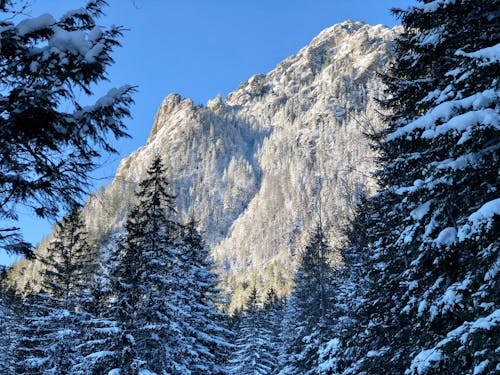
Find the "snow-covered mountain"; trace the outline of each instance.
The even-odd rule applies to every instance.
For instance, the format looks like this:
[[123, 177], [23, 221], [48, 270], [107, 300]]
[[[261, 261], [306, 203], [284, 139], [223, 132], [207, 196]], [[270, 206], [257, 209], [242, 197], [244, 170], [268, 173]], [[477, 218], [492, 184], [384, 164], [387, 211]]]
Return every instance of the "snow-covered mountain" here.
[[377, 73], [383, 71], [391, 56], [391, 44], [396, 32], [380, 25], [371, 26], [361, 22], [346, 21], [323, 31], [307, 46], [281, 63], [269, 73], [255, 75], [224, 99], [219, 96], [201, 107], [177, 94], [168, 95], [158, 110], [147, 144], [122, 160], [113, 181], [88, 199], [85, 209], [85, 216], [89, 231], [98, 241], [104, 241], [109, 234], [120, 229], [131, 203], [134, 188], [155, 155], [160, 154], [164, 158], [171, 182], [177, 194], [178, 211], [181, 218], [192, 216], [196, 219], [219, 264], [227, 287], [232, 290], [234, 305], [238, 305], [248, 286], [255, 283], [261, 291], [273, 285], [281, 294], [289, 292], [294, 266], [294, 256], [304, 244], [312, 227], [320, 223], [328, 232], [332, 245], [336, 247], [342, 240], [341, 229], [348, 221], [357, 199], [375, 188], [369, 172], [375, 168], [372, 151], [363, 133], [382, 127], [374, 100], [381, 96], [383, 88]]

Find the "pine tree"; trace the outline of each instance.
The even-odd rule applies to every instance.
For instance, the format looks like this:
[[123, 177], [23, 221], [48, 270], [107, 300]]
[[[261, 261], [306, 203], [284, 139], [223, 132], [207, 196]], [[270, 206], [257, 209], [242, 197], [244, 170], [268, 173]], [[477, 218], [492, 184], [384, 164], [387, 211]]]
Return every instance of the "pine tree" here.
[[[368, 239], [367, 234], [371, 231], [370, 227], [374, 210], [371, 200], [367, 197], [363, 197], [357, 208], [352, 223], [346, 226], [344, 231], [349, 243], [342, 250], [343, 265], [336, 269], [331, 282], [331, 286], [335, 291], [330, 314], [329, 323], [331, 334], [327, 341], [322, 343], [318, 350], [319, 360], [316, 372], [320, 374], [357, 374], [361, 372], [357, 361], [363, 351], [359, 342], [366, 333], [363, 324], [366, 316], [373, 312], [373, 304], [369, 303], [372, 283], [367, 274], [367, 263], [369, 262]], [[372, 332], [371, 342], [385, 336], [382, 334], [375, 336]], [[383, 368], [383, 364], [379, 365]]]
[[330, 337], [329, 316], [332, 309], [331, 302], [334, 296], [334, 292], [331, 286], [334, 272], [329, 259], [333, 251], [326, 242], [322, 229], [318, 226], [313, 233], [308, 244], [301, 255], [301, 259], [294, 279], [295, 285], [287, 304], [283, 328], [285, 334], [282, 352], [280, 353], [281, 363], [281, 374], [304, 374], [313, 373], [318, 365], [318, 348]]
[[83, 332], [81, 336], [81, 344], [76, 348], [82, 356], [80, 360], [72, 369], [71, 375], [85, 375], [94, 374], [96, 375], [104, 373], [113, 361], [114, 355], [113, 348], [115, 336], [121, 332], [116, 321], [109, 314], [111, 290], [107, 273], [109, 269], [106, 264], [96, 264], [90, 278], [90, 282], [88, 286], [85, 290], [85, 301], [83, 309], [86, 313], [86, 319], [81, 324]]
[[165, 173], [160, 157], [156, 157], [147, 171], [146, 177], [139, 185], [139, 190], [136, 195], [137, 203], [128, 216], [125, 226], [126, 232], [124, 238], [120, 241], [111, 274], [111, 288], [114, 295], [110, 310], [111, 317], [116, 320], [119, 330], [114, 340], [112, 368], [120, 369], [120, 374], [137, 374], [139, 370], [146, 370], [158, 373], [182, 374], [188, 372], [187, 368], [193, 353], [193, 339], [185, 332], [189, 315], [182, 302], [187, 300], [182, 287], [184, 282], [179, 261], [180, 227], [175, 218], [174, 197], [165, 178]]
[[359, 348], [359, 354], [352, 364], [350, 372], [424, 374], [459, 373], [463, 374], [496, 373], [498, 364], [495, 352], [499, 344], [498, 275], [496, 271], [499, 262], [498, 217], [500, 213], [500, 200], [498, 196], [498, 164], [500, 144], [499, 132], [500, 127], [498, 83], [499, 60], [497, 51], [500, 40], [498, 29], [498, 0], [428, 1], [404, 11], [398, 11], [405, 30], [397, 42], [396, 62], [385, 79], [390, 96], [383, 106], [393, 113], [388, 119], [388, 129], [379, 134], [382, 170], [377, 175], [383, 188], [372, 201], [372, 210], [368, 222], [368, 257], [364, 279], [369, 280], [366, 291], [360, 291], [365, 307], [360, 315], [360, 328], [351, 342]]
[[127, 86], [111, 90], [92, 105], [84, 106], [79, 102], [80, 98], [92, 95], [92, 86], [107, 79], [106, 68], [113, 63], [111, 53], [119, 44], [122, 29], [118, 27], [104, 28], [98, 25], [98, 19], [106, 2], [102, 0], [89, 1], [85, 7], [67, 12], [57, 20], [48, 14], [24, 19], [16, 23], [25, 13], [24, 1], [0, 1], [0, 124], [0, 219], [11, 221], [11, 225], [0, 229], [0, 246], [10, 252], [20, 252], [30, 255], [30, 245], [22, 241], [21, 236], [15, 224], [20, 206], [24, 206], [40, 217], [55, 217], [61, 208], [66, 209], [76, 203], [85, 193], [88, 187], [87, 176], [96, 166], [96, 159], [104, 152], [115, 152], [108, 137], [127, 137], [123, 120], [128, 117], [133, 88]]
[[230, 374], [246, 375], [271, 374], [275, 364], [275, 359], [272, 354], [272, 349], [270, 345], [272, 335], [265, 323], [265, 311], [258, 306], [257, 293], [256, 288], [253, 287], [241, 318], [236, 336], [235, 346], [235, 350], [229, 362], [230, 366]]
[[[327, 341], [320, 341], [317, 350], [318, 359], [316, 369], [314, 373], [327, 375], [332, 374], [341, 374], [345, 368], [349, 358], [354, 356], [352, 351], [357, 349], [345, 344], [351, 340], [352, 331], [356, 329], [358, 322], [357, 317], [357, 313], [364, 301], [356, 299], [356, 288], [365, 283], [358, 279], [353, 266], [349, 267], [342, 266], [335, 270], [331, 280], [330, 288], [335, 291], [330, 301], [330, 309], [328, 313], [328, 333], [322, 337], [326, 337]], [[346, 255], [344, 251], [344, 259], [349, 259]]]
[[217, 275], [214, 271], [214, 263], [210, 256], [210, 250], [204, 243], [202, 238], [195, 226], [195, 222], [191, 220], [183, 227], [180, 239], [181, 243], [179, 247], [180, 264], [185, 300], [184, 305], [188, 307], [189, 313], [186, 323], [194, 344], [193, 348], [194, 352], [193, 361], [188, 366], [192, 374], [221, 374], [226, 372], [224, 365], [231, 346], [227, 340], [230, 335], [227, 327], [225, 315], [217, 311], [217, 304], [221, 303], [220, 296], [220, 291], [217, 286], [219, 281]]
[[[0, 285], [0, 374], [15, 374], [15, 360], [14, 353], [15, 347], [20, 339], [18, 333], [20, 331], [19, 327], [21, 323], [21, 302], [19, 297], [14, 294], [11, 290], [3, 290], [0, 282]], [[2, 277], [0, 274], [0, 280], [1, 282]]]
[[279, 298], [274, 288], [270, 288], [266, 293], [263, 304], [264, 324], [269, 332], [269, 336], [267, 345], [270, 356], [273, 359], [270, 373], [274, 373], [278, 371], [278, 359], [282, 345], [281, 336], [281, 327], [284, 315], [285, 300], [283, 298]]
[[41, 292], [34, 296], [28, 298], [25, 307], [28, 312], [25, 318], [25, 324], [20, 333], [24, 336], [16, 349], [16, 356], [19, 361], [16, 371], [20, 374], [36, 371], [41, 373], [62, 374], [70, 373], [72, 368], [82, 359], [78, 350], [83, 332], [83, 322], [89, 318], [84, 310], [88, 298], [87, 294], [89, 279], [94, 263], [95, 255], [87, 240], [79, 209], [75, 207], [58, 225], [55, 236], [48, 249], [47, 257], [43, 261], [46, 267], [43, 274]]

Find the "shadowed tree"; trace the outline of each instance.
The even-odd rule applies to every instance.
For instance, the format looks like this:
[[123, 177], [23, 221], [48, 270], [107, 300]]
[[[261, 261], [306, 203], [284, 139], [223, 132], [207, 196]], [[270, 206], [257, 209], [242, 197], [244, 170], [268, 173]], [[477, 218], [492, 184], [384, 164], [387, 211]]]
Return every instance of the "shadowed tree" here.
[[129, 86], [113, 89], [90, 105], [84, 107], [80, 101], [83, 96], [91, 97], [94, 86], [107, 79], [106, 70], [113, 62], [111, 53], [119, 44], [118, 39], [122, 33], [121, 27], [102, 28], [97, 22], [107, 2], [100, 0], [88, 1], [87, 6], [66, 13], [58, 19], [47, 14], [31, 18], [24, 18], [22, 2], [14, 1], [0, 1], [0, 219], [6, 222], [0, 229], [0, 245], [8, 252], [30, 255], [30, 245], [23, 241], [16, 224], [20, 207], [28, 207], [36, 216], [54, 218], [61, 209], [71, 207], [88, 191], [88, 173], [97, 167], [97, 161], [103, 152], [115, 152], [109, 137], [120, 138], [126, 136], [124, 119], [130, 115], [129, 110], [133, 88]]

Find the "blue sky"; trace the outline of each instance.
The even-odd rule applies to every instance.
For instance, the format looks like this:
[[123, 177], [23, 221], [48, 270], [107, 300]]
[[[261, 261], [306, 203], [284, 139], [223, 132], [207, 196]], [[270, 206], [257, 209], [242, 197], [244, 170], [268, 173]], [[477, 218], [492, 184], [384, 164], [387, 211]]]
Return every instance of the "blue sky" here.
[[[240, 83], [256, 73], [264, 73], [274, 68], [283, 59], [295, 53], [309, 42], [323, 29], [348, 19], [392, 26], [398, 23], [388, 10], [393, 7], [406, 7], [415, 4], [416, 0], [175, 0], [108, 0], [109, 6], [105, 10], [106, 16], [99, 21], [103, 25], [120, 24], [128, 29], [122, 40], [123, 47], [117, 50], [114, 56], [116, 62], [109, 70], [110, 81], [96, 88], [95, 93], [99, 95], [104, 93], [111, 87], [126, 84], [137, 85], [139, 90], [135, 96], [136, 104], [132, 107], [133, 118], [127, 121], [128, 130], [133, 138], [114, 143], [120, 154], [104, 158], [102, 167], [94, 173], [94, 184], [96, 188], [109, 182], [121, 158], [127, 155], [145, 143], [156, 111], [163, 98], [171, 92], [176, 92], [185, 97], [190, 97], [196, 103], [203, 103], [220, 93], [223, 97], [238, 87]], [[85, 2], [77, 0], [30, 0], [32, 17], [48, 12], [57, 17], [68, 10], [81, 7]], [[20, 212], [20, 222], [25, 238], [35, 244], [44, 236], [49, 234], [52, 223], [46, 220], [33, 219], [29, 212]], [[13, 260], [0, 253], [0, 264], [5, 264]]]

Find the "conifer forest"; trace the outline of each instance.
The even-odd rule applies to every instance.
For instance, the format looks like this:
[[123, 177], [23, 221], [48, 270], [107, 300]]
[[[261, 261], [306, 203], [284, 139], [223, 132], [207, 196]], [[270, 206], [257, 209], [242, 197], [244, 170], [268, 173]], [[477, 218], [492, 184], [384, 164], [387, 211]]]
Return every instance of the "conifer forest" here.
[[[93, 89], [106, 81], [126, 28], [106, 25], [106, 0], [91, 0], [61, 16], [25, 17], [29, 1], [0, 0], [0, 252], [21, 257], [12, 266], [0, 266], [0, 375], [84, 375], [370, 375], [491, 375], [500, 373], [500, 162], [500, 2], [496, 0], [419, 0], [408, 8], [391, 10], [401, 24], [391, 29], [348, 20], [322, 31], [310, 44], [266, 74], [256, 74], [225, 98], [218, 96], [201, 106], [177, 94], [169, 94], [159, 108], [147, 143], [122, 160], [112, 182], [95, 192], [88, 176], [106, 155], [116, 155], [115, 143], [129, 136], [125, 121], [132, 116], [136, 87], [125, 85], [95, 99]], [[27, 210], [35, 217], [57, 220], [50, 235], [35, 247], [24, 239], [18, 221]]]

